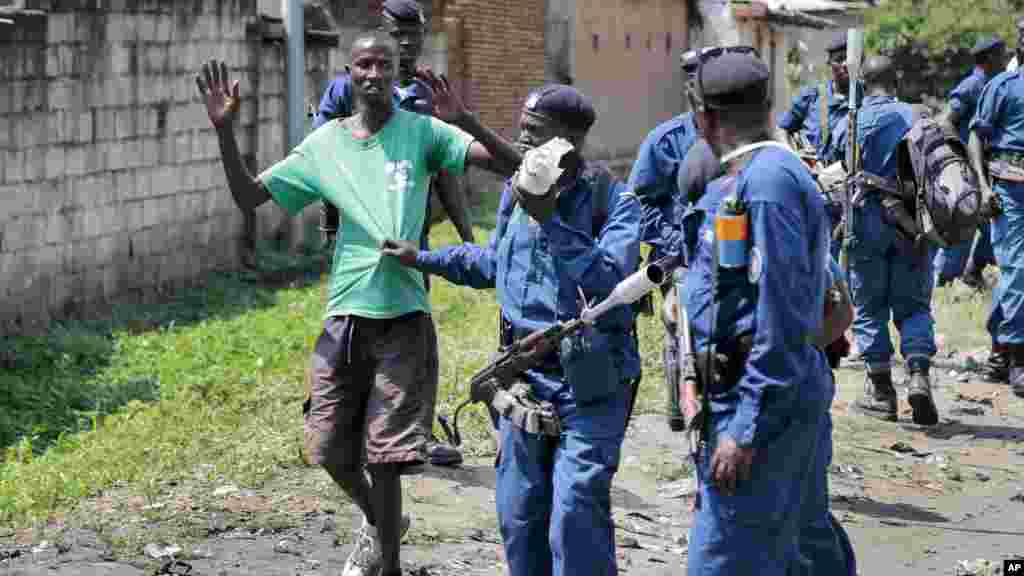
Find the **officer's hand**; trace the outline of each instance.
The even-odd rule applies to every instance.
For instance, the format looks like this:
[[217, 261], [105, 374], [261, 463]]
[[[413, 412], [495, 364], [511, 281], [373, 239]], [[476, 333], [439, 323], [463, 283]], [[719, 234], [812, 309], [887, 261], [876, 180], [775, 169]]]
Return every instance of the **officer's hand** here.
[[755, 452], [755, 448], [746, 448], [738, 446], [733, 439], [727, 436], [721, 436], [711, 461], [711, 475], [712, 481], [723, 494], [730, 495], [734, 493], [737, 482], [749, 480], [751, 467]]
[[694, 421], [701, 411], [701, 406], [698, 398], [697, 385], [695, 381], [689, 378], [683, 378], [680, 383], [679, 397], [681, 398], [680, 407], [688, 429], [694, 425]]
[[513, 176], [511, 189], [515, 200], [532, 219], [539, 223], [547, 222], [554, 214], [557, 206], [557, 183], [553, 185], [545, 195], [538, 196], [522, 190], [515, 184], [517, 176]]
[[415, 244], [408, 241], [387, 239], [382, 243], [381, 252], [386, 255], [396, 257], [404, 266], [415, 267], [419, 250]]
[[999, 198], [992, 189], [990, 185], [981, 185], [981, 200], [980, 213], [983, 218], [994, 218], [1002, 213], [1002, 208]]

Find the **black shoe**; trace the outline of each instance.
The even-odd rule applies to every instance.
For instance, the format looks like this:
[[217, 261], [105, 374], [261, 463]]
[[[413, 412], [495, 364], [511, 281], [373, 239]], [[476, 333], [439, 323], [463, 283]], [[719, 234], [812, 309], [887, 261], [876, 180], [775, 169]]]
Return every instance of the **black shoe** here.
[[1020, 366], [1014, 366], [1009, 368], [1009, 381], [1012, 391], [1016, 396], [1024, 398], [1024, 367]]
[[897, 421], [897, 394], [892, 384], [891, 373], [867, 374], [865, 381], [865, 390], [863, 395], [855, 401], [854, 406], [856, 410], [867, 416], [884, 421]]
[[913, 411], [913, 420], [915, 424], [926, 426], [932, 426], [938, 423], [938, 413], [931, 392], [929, 375], [927, 371], [915, 371], [910, 374], [908, 385], [908, 401]]
[[449, 445], [440, 442], [435, 438], [430, 438], [427, 443], [426, 451], [430, 464], [436, 466], [455, 466], [463, 463], [463, 457], [460, 451]]
[[669, 416], [667, 420], [670, 430], [674, 432], [680, 432], [686, 430], [686, 425], [685, 418], [680, 415], [678, 416]]
[[1009, 383], [1010, 375], [1009, 356], [1003, 352], [992, 351], [986, 361], [980, 368], [979, 372], [983, 380], [994, 383]]

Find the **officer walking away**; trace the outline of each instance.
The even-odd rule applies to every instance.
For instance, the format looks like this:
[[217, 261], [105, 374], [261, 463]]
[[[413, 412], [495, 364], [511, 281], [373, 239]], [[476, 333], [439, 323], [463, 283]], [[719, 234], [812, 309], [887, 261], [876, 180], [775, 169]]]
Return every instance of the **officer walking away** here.
[[[679, 213], [687, 202], [686, 191], [679, 188], [679, 181], [685, 179], [683, 162], [699, 136], [691, 110], [659, 125], [646, 136], [639, 149], [627, 183], [627, 189], [638, 197], [643, 207], [641, 240], [651, 247], [649, 258], [653, 260], [676, 254], [681, 244]], [[677, 295], [672, 282], [666, 282], [660, 287], [664, 303], [661, 316], [665, 332], [663, 343], [663, 356], [669, 428], [674, 431], [682, 431], [685, 427], [685, 420], [680, 409], [679, 394], [680, 375], [678, 341], [676, 331], [678, 319], [670, 315], [671, 304]], [[687, 76], [687, 90], [692, 89], [697, 67], [697, 51], [688, 51], [681, 56], [682, 69]]]
[[939, 421], [932, 395], [930, 381], [930, 362], [936, 351], [931, 301], [933, 278], [930, 268], [931, 247], [913, 228], [913, 219], [901, 218], [909, 213], [897, 184], [897, 147], [915, 122], [912, 107], [892, 96], [899, 76], [891, 60], [884, 56], [874, 56], [865, 61], [862, 72], [866, 86], [866, 96], [857, 117], [857, 135], [862, 155], [859, 168], [848, 165], [856, 180], [853, 235], [850, 247], [850, 285], [856, 313], [853, 330], [857, 347], [866, 366], [865, 394], [854, 403], [863, 414], [884, 420], [897, 421], [897, 393], [892, 380], [891, 361], [893, 349], [889, 333], [889, 321], [893, 321], [900, 335], [900, 348], [908, 370], [908, 400], [913, 410], [913, 422], [922, 425], [934, 425]]
[[[501, 443], [497, 466], [496, 507], [510, 575], [517, 576], [615, 575], [617, 571], [610, 493], [612, 480], [618, 466], [632, 394], [629, 384], [640, 373], [639, 355], [632, 335], [633, 311], [628, 305], [611, 310], [580, 335], [566, 339], [535, 368], [522, 373], [523, 393], [534, 401], [549, 402], [560, 424], [561, 434], [526, 432], [524, 423], [500, 416]], [[580, 290], [587, 300], [602, 301], [638, 264], [641, 208], [635, 197], [618, 187], [611, 198], [608, 220], [599, 230], [594, 225], [592, 204], [599, 201], [588, 179], [579, 177], [585, 167], [568, 168], [544, 198], [521, 192], [511, 180], [505, 187], [498, 210], [496, 228], [487, 246], [464, 244], [423, 253], [407, 242], [387, 242], [384, 251], [408, 265], [476, 289], [495, 289], [510, 342], [581, 314]], [[519, 144], [527, 151], [560, 136], [580, 149], [596, 117], [590, 99], [566, 85], [549, 85], [530, 93], [521, 112]]]
[[778, 139], [791, 144], [797, 150], [802, 149], [795, 140], [800, 136], [813, 146], [817, 153], [818, 163], [828, 165], [841, 160], [842, 149], [836, 146], [835, 132], [838, 123], [848, 115], [849, 72], [846, 63], [847, 31], [843, 30], [835, 35], [825, 49], [833, 80], [824, 83], [804, 87], [793, 100], [790, 108], [781, 114], [778, 120], [778, 127], [781, 132]]
[[426, 459], [423, 404], [436, 402], [436, 336], [422, 276], [379, 256], [379, 244], [391, 236], [419, 242], [424, 224], [428, 178], [442, 168], [459, 174], [468, 163], [508, 176], [522, 160], [514, 148], [468, 114], [445, 80], [427, 75], [435, 94], [436, 114], [457, 123], [459, 130], [439, 119], [395, 109], [391, 95], [397, 50], [391, 37], [378, 32], [358, 36], [351, 47], [352, 85], [357, 114], [342, 121], [332, 121], [305, 138], [287, 157], [255, 177], [248, 173], [232, 129], [240, 107], [239, 83], [230, 83], [226, 63], [210, 63], [196, 82], [218, 136], [228, 185], [236, 204], [247, 212], [271, 199], [292, 214], [317, 201], [328, 200], [345, 215], [345, 228], [332, 267], [324, 330], [317, 341], [312, 359], [312, 395], [304, 426], [305, 448], [311, 463], [322, 466], [365, 516], [342, 576], [399, 575], [399, 542], [409, 523], [403, 514], [400, 475], [417, 472]]
[[796, 571], [803, 503], [827, 401], [828, 364], [824, 352], [815, 343], [823, 323], [829, 231], [824, 202], [805, 163], [786, 146], [772, 140], [769, 70], [751, 47], [727, 47], [703, 53], [698, 71], [698, 127], [719, 159], [749, 144], [762, 143], [763, 147], [738, 156], [728, 174], [711, 182], [683, 223], [689, 266], [685, 280], [686, 306], [691, 322], [697, 369], [706, 408], [705, 443], [698, 458], [699, 502], [689, 543], [689, 575], [786, 575]]
[[[1005, 43], [1000, 38], [992, 36], [978, 40], [971, 52], [975, 60], [975, 68], [949, 94], [946, 106], [938, 121], [949, 135], [956, 135], [966, 147], [969, 139], [969, 124], [975, 113], [982, 90], [991, 78], [1002, 70], [1005, 63]], [[978, 243], [972, 248], [973, 241], [968, 241], [960, 245], [938, 250], [934, 264], [937, 286], [942, 286], [963, 274], [963, 281], [971, 286], [984, 287], [984, 281], [981, 275], [986, 265], [994, 263], [988, 222], [979, 228]], [[968, 262], [969, 255], [973, 261]]]
[[[433, 112], [433, 95], [430, 87], [416, 76], [416, 64], [422, 52], [427, 24], [420, 5], [416, 0], [386, 0], [382, 5], [381, 17], [382, 23], [381, 30], [395, 39], [398, 44], [398, 71], [392, 92], [396, 108], [429, 115]], [[467, 242], [475, 242], [465, 196], [459, 188], [459, 179], [442, 169], [431, 181], [431, 188], [438, 197], [462, 239]], [[352, 116], [355, 111], [351, 73], [346, 72], [333, 80], [324, 92], [313, 124], [314, 130], [332, 119]], [[430, 434], [427, 448], [430, 464], [442, 466], [458, 465], [463, 459], [461, 453], [452, 446], [438, 442], [432, 431], [435, 412], [435, 405], [425, 406], [423, 418], [426, 428]], [[320, 204], [321, 228], [328, 242], [333, 242], [339, 227], [339, 210], [328, 201]], [[428, 238], [431, 220], [428, 194], [426, 223], [421, 243], [424, 249], [429, 248]], [[424, 283], [429, 293], [429, 277], [425, 276]]]
[[[1009, 382], [1015, 394], [1024, 397], [1024, 308], [1020, 304], [1024, 297], [1024, 163], [1024, 81], [1019, 70], [1001, 73], [990, 81], [983, 90], [976, 114], [971, 122], [968, 154], [979, 181], [986, 204], [994, 205], [990, 212], [997, 213], [991, 224], [993, 249], [1000, 272], [999, 281], [993, 292], [993, 307], [989, 320], [989, 330], [996, 334], [997, 343], [1005, 347], [1009, 362]], [[1024, 50], [1024, 18], [1017, 21], [1018, 37], [1017, 58], [1021, 60]], [[990, 148], [989, 163], [985, 163], [984, 144]]]

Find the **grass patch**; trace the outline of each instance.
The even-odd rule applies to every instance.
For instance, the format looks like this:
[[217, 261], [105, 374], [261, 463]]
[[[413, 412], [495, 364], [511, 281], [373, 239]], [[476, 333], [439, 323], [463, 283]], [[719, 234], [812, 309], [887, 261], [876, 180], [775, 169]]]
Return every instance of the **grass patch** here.
[[[313, 253], [283, 255], [266, 249], [260, 252], [262, 273], [217, 274], [208, 278], [204, 285], [160, 304], [119, 307], [106, 320], [55, 327], [46, 337], [8, 339], [13, 370], [4, 370], [0, 386], [0, 424], [6, 448], [0, 467], [0, 526], [21, 526], [70, 512], [82, 498], [116, 489], [153, 505], [183, 481], [256, 487], [283, 470], [302, 466], [299, 458], [304, 368], [322, 325], [322, 286], [318, 256]], [[485, 364], [497, 345], [497, 306], [493, 290], [462, 289], [435, 277], [431, 294], [441, 353], [438, 413], [447, 414], [466, 396], [469, 376]], [[641, 317], [639, 328], [644, 375], [637, 412], [663, 411], [661, 343], [663, 329], [657, 316]], [[493, 452], [489, 420], [482, 408], [467, 410], [461, 424], [467, 454], [485, 456]], [[483, 243], [490, 237], [497, 197], [475, 211], [476, 232]], [[432, 229], [433, 247], [458, 242], [454, 228], [447, 222]], [[298, 276], [301, 281], [288, 283], [282, 280]]]

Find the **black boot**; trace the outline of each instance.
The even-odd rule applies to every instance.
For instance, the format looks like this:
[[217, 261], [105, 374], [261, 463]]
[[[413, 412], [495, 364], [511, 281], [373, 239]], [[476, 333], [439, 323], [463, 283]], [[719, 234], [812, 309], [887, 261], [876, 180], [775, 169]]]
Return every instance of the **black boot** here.
[[1016, 344], [1006, 346], [1010, 358], [1008, 380], [1013, 393], [1020, 397], [1024, 397], [1024, 345]]
[[1009, 355], [1004, 345], [993, 343], [990, 354], [985, 362], [980, 369], [980, 374], [985, 381], [996, 383], [1008, 383], [1010, 367]]
[[938, 415], [936, 406], [932, 397], [929, 372], [930, 366], [930, 361], [922, 358], [916, 358], [907, 363], [910, 374], [907, 385], [908, 391], [908, 401], [913, 411], [913, 420], [915, 424], [927, 426], [938, 424]]
[[868, 373], [865, 380], [865, 394], [855, 402], [855, 408], [862, 413], [873, 418], [889, 421], [897, 421], [897, 394], [892, 381], [891, 372]]

